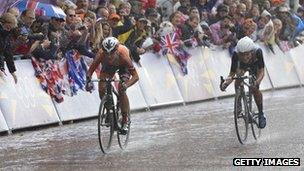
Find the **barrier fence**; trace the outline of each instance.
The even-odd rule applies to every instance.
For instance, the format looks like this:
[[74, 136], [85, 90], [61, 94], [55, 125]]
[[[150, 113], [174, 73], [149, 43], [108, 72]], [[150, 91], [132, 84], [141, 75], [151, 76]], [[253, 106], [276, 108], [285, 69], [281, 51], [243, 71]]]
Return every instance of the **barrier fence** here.
[[[219, 48], [211, 49], [199, 47], [188, 51], [192, 55], [187, 64], [188, 71], [188, 75], [183, 75], [179, 65], [172, 55], [162, 56], [151, 53], [147, 53], [141, 56], [141, 66], [135, 65], [139, 74], [140, 80], [127, 91], [130, 101], [131, 110], [144, 109], [173, 104], [178, 104], [215, 98], [234, 94], [234, 86], [229, 86], [226, 92], [219, 91], [220, 76], [226, 77], [230, 70], [231, 58], [228, 51]], [[0, 78], [0, 132], [61, 122], [80, 119], [97, 116], [99, 105], [99, 100], [98, 91], [90, 93], [79, 90], [77, 95], [71, 97], [65, 96], [64, 102], [60, 103], [53, 102], [49, 96], [41, 88], [39, 83], [34, 75], [34, 70], [30, 60], [17, 60], [15, 62], [17, 69], [18, 84], [14, 84], [10, 76]], [[299, 86], [304, 83], [304, 59], [302, 56], [304, 49], [303, 45], [284, 53], [276, 46], [274, 48], [275, 54], [262, 45], [260, 45], [263, 51], [266, 68], [265, 76], [261, 84], [261, 89], [265, 90], [295, 86]]]

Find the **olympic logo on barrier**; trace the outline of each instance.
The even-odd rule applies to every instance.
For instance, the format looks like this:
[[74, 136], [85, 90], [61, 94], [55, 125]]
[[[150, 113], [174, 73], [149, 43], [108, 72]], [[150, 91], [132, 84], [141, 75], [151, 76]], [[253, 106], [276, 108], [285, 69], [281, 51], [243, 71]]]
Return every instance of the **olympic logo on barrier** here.
[[23, 77], [18, 80], [18, 84], [15, 87], [15, 91], [19, 102], [20, 100], [25, 107], [26, 108], [32, 108], [37, 107], [37, 103], [35, 99], [37, 92], [37, 88], [34, 87], [34, 83], [32, 83], [32, 80], [28, 79], [30, 78], [26, 76], [24, 77]]

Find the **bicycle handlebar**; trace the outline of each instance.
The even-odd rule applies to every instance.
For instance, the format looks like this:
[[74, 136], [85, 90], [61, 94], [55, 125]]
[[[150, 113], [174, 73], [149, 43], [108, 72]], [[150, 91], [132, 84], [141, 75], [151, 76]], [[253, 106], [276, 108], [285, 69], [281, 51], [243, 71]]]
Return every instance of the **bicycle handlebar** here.
[[[251, 75], [247, 76], [235, 76], [230, 79], [237, 80], [241, 80], [242, 81], [246, 79], [250, 79], [255, 78], [254, 76]], [[220, 89], [223, 91], [225, 91], [226, 86], [224, 89], [222, 89], [223, 83], [224, 85], [225, 80], [223, 76], [220, 76]], [[251, 86], [249, 82], [249, 84], [245, 82], [243, 83], [249, 87]]]
[[104, 82], [119, 82], [122, 80], [118, 79], [113, 78], [115, 79], [111, 78], [107, 78], [103, 79], [94, 79], [90, 81], [93, 82], [101, 82], [99, 81]]

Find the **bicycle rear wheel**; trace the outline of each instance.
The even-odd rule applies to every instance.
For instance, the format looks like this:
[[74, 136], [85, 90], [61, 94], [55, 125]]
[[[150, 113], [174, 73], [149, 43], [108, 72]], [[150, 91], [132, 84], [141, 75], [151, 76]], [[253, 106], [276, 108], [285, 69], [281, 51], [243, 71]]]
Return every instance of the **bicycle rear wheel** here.
[[105, 105], [106, 101], [105, 99], [107, 98], [105, 98], [101, 100], [99, 111], [98, 120], [98, 132], [99, 144], [102, 152], [105, 154], [109, 152], [111, 146], [113, 134], [114, 132], [114, 126], [113, 115], [110, 111], [112, 110], [106, 108]]
[[[121, 149], [125, 149], [127, 146], [129, 140], [130, 130], [131, 121], [130, 118], [130, 109], [127, 114], [128, 119], [127, 126], [127, 132], [125, 134], [120, 131], [117, 132], [117, 136], [119, 145]], [[119, 126], [119, 128], [122, 128], [122, 113], [118, 110], [117, 110], [116, 114], [117, 119], [117, 123]]]
[[234, 117], [236, 132], [238, 139], [241, 144], [243, 144], [246, 142], [248, 133], [248, 113], [246, 99], [239, 90], [238, 90], [235, 97], [234, 110]]

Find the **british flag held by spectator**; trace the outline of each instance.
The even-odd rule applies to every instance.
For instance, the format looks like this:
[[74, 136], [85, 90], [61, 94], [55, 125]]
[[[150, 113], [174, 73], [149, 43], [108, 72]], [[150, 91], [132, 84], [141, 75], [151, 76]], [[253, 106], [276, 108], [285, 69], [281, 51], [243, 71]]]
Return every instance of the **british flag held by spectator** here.
[[161, 38], [161, 44], [162, 50], [162, 54], [165, 55], [168, 53], [172, 54], [173, 56], [176, 52], [177, 46], [178, 48], [180, 44], [178, 40], [177, 39], [177, 34], [175, 33], [173, 33], [171, 37], [171, 34], [168, 34], [162, 37]]
[[184, 75], [186, 75], [188, 74], [187, 65], [187, 61], [190, 57], [190, 54], [181, 46], [180, 41], [176, 33], [172, 33], [174, 34], [168, 34], [165, 36], [161, 37], [161, 43], [162, 55], [167, 55], [167, 53], [172, 54], [175, 58], [176, 60], [179, 64]]

